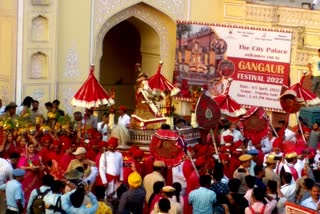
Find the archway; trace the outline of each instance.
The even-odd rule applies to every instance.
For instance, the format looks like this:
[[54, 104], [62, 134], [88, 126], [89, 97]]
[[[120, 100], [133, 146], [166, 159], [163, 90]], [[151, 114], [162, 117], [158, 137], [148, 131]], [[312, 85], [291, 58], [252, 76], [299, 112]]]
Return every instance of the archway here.
[[135, 64], [140, 63], [145, 65], [152, 64], [160, 60], [160, 39], [157, 33], [154, 29], [144, 22], [134, 17], [131, 17], [119, 23], [109, 30], [106, 34], [103, 41], [103, 54], [100, 60], [100, 82], [108, 91], [112, 88], [116, 88], [116, 94], [115, 98], [116, 106], [122, 105], [126, 105], [130, 110], [134, 110], [135, 104], [135, 94], [134, 87], [136, 82], [137, 74], [135, 70]]

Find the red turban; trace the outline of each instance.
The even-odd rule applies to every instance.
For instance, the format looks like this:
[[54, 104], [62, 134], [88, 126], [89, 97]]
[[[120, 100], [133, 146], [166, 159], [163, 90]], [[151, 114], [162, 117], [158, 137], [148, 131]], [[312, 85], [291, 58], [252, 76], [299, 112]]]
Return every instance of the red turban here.
[[200, 146], [202, 147], [198, 150], [198, 154], [199, 156], [203, 156], [208, 154], [209, 150], [208, 146]]
[[95, 134], [95, 130], [93, 128], [89, 128], [88, 130], [87, 128], [87, 134], [95, 135], [93, 134]]
[[60, 140], [56, 139], [54, 139], [53, 142], [53, 146], [60, 146], [61, 144]]
[[95, 132], [94, 134], [94, 138], [98, 138], [98, 137], [102, 138], [102, 134], [99, 132]]
[[52, 137], [48, 134], [45, 134], [45, 135], [41, 137], [41, 142], [45, 143], [43, 142], [47, 141], [51, 142], [52, 141]]
[[122, 105], [123, 106], [119, 106], [119, 110], [126, 112], [127, 111], [127, 107]]
[[195, 165], [198, 167], [204, 166], [206, 162], [206, 159], [204, 157], [200, 157], [195, 161]]
[[111, 137], [108, 142], [108, 146], [117, 147], [118, 145], [118, 139], [114, 137]]
[[98, 144], [98, 146], [100, 149], [104, 147], [107, 147], [107, 142], [105, 141], [100, 141]]
[[133, 157], [142, 157], [140, 158], [144, 157], [144, 151], [140, 149], [138, 149], [133, 152]]
[[129, 155], [132, 155], [134, 152], [135, 151], [139, 149], [139, 147], [134, 145], [132, 146], [131, 146], [128, 152], [129, 152]]
[[275, 139], [273, 143], [273, 148], [280, 148], [281, 151], [282, 149], [282, 144], [283, 146], [282, 139], [279, 137]]

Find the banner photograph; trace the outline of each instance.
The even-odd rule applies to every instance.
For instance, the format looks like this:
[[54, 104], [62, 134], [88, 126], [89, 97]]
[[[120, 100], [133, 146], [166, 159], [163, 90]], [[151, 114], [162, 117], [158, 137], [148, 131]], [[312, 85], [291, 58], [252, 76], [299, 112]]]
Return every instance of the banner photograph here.
[[273, 111], [281, 111], [279, 100], [280, 93], [289, 86], [290, 58], [292, 34], [290, 31], [279, 29], [217, 24], [208, 24], [194, 23], [179, 21], [177, 25], [176, 67], [174, 74], [174, 83], [181, 88], [181, 98], [191, 96], [188, 90], [195, 87], [204, 88], [212, 98], [224, 93], [228, 82], [232, 77], [232, 82], [228, 93], [237, 103], [247, 106], [260, 106]]

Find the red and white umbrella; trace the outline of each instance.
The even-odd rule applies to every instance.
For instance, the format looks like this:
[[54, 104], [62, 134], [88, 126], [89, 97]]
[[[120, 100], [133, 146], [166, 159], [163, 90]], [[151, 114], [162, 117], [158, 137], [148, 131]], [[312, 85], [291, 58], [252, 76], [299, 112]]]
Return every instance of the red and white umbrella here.
[[320, 104], [320, 100], [319, 97], [314, 94], [310, 91], [304, 88], [303, 87], [303, 82], [306, 76], [306, 73], [308, 72], [304, 72], [302, 77], [300, 81], [300, 82], [297, 83], [291, 86], [288, 90], [292, 90], [296, 92], [297, 96], [297, 99], [304, 101], [304, 102], [307, 106], [311, 106]]
[[82, 107], [86, 108], [97, 107], [101, 105], [113, 105], [114, 101], [101, 85], [95, 77], [94, 74], [94, 65], [90, 65], [90, 72], [89, 76], [85, 82], [80, 89], [76, 93], [71, 101], [71, 104], [78, 107]]
[[165, 90], [171, 91], [171, 96], [173, 96], [179, 93], [180, 91], [180, 89], [176, 87], [167, 79], [161, 74], [161, 70], [163, 63], [164, 62], [160, 62], [156, 74], [149, 78], [148, 82], [149, 84], [149, 86], [152, 90], [160, 92], [167, 91]]
[[167, 167], [172, 167], [176, 166], [180, 163], [182, 162], [186, 150], [186, 146], [179, 134], [174, 131], [170, 130], [166, 130], [158, 129], [152, 137], [151, 141], [149, 146], [150, 152], [156, 160], [160, 160], [165, 162]]
[[217, 96], [213, 98], [218, 105], [219, 105], [221, 113], [226, 115], [230, 117], [238, 117], [245, 114], [246, 113], [246, 109], [236, 102], [229, 94], [229, 90], [232, 80], [233, 79], [229, 78], [227, 87], [224, 93], [224, 94]]
[[270, 123], [266, 114], [263, 108], [261, 107], [255, 107], [253, 105], [241, 119], [239, 124], [240, 128], [243, 132], [245, 137], [249, 139], [261, 139], [267, 136], [269, 130], [269, 126], [268, 126]]

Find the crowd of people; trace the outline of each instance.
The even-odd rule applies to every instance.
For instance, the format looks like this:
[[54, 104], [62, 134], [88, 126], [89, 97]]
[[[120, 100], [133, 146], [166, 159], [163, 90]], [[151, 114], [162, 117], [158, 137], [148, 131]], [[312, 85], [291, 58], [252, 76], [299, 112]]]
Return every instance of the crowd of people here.
[[[302, 120], [299, 128], [288, 129], [284, 120], [279, 122], [278, 138], [271, 127], [267, 136], [261, 139], [247, 139], [237, 125], [227, 120], [221, 120], [221, 126], [215, 137], [218, 151], [214, 148], [211, 137], [202, 137], [197, 144], [187, 147], [185, 156], [177, 166], [167, 167], [164, 160], [157, 160], [147, 152], [136, 146], [132, 146], [127, 150], [119, 151], [118, 146], [124, 138], [112, 134], [112, 129], [127, 129], [130, 125], [130, 118], [124, 106], [119, 107], [118, 112], [119, 117], [115, 126], [110, 128], [109, 114], [105, 113], [99, 123], [93, 109], [86, 109], [84, 114], [75, 111], [72, 119], [59, 108], [59, 100], [45, 103], [47, 113], [39, 112], [39, 102], [27, 96], [20, 107], [12, 102], [0, 107], [1, 120], [0, 125], [0, 211], [4, 213], [126, 213], [140, 214], [145, 213], [192, 213], [196, 214], [223, 213], [285, 213], [285, 203], [290, 202], [318, 211], [320, 210], [320, 192], [318, 171], [319, 167], [320, 148], [318, 144], [320, 133], [318, 124], [314, 124], [312, 129], [307, 128]], [[177, 128], [181, 128], [184, 122], [179, 121]], [[161, 128], [167, 129], [171, 127], [164, 124]]]

